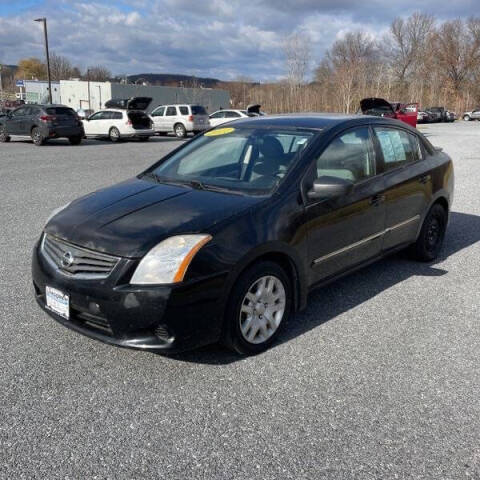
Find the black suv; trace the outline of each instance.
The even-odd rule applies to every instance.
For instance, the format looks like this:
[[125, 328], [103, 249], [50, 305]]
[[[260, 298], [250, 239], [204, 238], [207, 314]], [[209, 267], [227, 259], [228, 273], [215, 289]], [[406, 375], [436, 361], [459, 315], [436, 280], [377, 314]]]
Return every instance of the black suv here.
[[23, 105], [0, 118], [0, 142], [6, 142], [10, 141], [11, 137], [20, 136], [31, 136], [33, 143], [38, 146], [43, 145], [48, 139], [64, 137], [69, 139], [70, 144], [75, 145], [80, 144], [84, 135], [83, 124], [73, 109], [63, 105]]

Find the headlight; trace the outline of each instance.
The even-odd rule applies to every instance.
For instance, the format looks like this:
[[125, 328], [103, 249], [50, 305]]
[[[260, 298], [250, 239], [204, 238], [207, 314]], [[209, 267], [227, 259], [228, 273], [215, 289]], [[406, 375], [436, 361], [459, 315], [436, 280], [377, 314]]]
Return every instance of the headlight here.
[[173, 236], [164, 240], [150, 250], [140, 262], [135, 271], [130, 282], [132, 284], [162, 284], [177, 283], [182, 281], [188, 267], [195, 255], [212, 237], [204, 234], [191, 234], [183, 235]]
[[45, 225], [47, 225], [50, 220], [56, 215], [69, 206], [71, 202], [68, 202], [68, 203], [60, 207], [55, 208], [50, 214], [45, 222]]

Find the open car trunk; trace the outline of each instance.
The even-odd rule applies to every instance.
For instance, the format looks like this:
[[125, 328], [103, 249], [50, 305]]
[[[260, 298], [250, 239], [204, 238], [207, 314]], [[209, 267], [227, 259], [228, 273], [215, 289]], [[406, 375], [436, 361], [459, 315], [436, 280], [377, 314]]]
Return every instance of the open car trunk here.
[[261, 115], [261, 110], [260, 112], [261, 105], [259, 104], [251, 104], [246, 107], [247, 114], [252, 114]]
[[133, 97], [128, 99], [111, 99], [105, 102], [105, 108], [113, 108], [131, 110], [136, 110], [145, 111], [149, 106], [152, 101], [152, 97]]
[[141, 111], [128, 111], [128, 117], [131, 122], [134, 129], [143, 130], [152, 128], [151, 124], [151, 120], [148, 115]]
[[399, 103], [391, 103], [381, 98], [366, 98], [360, 101], [361, 112], [365, 115], [371, 115], [397, 119], [406, 123], [413, 127], [416, 127], [417, 123], [418, 103], [411, 103], [407, 104]]

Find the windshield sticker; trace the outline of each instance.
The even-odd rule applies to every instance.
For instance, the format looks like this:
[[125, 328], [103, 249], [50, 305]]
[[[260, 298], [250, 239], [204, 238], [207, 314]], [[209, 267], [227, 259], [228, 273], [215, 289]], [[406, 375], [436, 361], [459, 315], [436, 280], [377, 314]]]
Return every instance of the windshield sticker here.
[[231, 127], [227, 128], [222, 128], [210, 131], [204, 134], [204, 136], [216, 136], [228, 134], [229, 133], [231, 133], [236, 130], [235, 129]]

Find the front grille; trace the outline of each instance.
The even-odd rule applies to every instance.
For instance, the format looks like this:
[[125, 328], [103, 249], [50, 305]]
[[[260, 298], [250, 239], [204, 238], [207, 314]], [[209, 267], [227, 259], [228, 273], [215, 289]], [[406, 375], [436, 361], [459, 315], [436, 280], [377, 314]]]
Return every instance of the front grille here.
[[118, 262], [119, 258], [79, 247], [45, 234], [41, 246], [41, 250], [45, 258], [61, 272], [76, 278], [87, 279], [100, 279], [108, 277]]
[[85, 326], [99, 330], [101, 330], [105, 333], [111, 336], [113, 333], [110, 324], [107, 319], [103, 317], [98, 315], [94, 315], [87, 312], [79, 312], [75, 315], [76, 319], [84, 323]]

